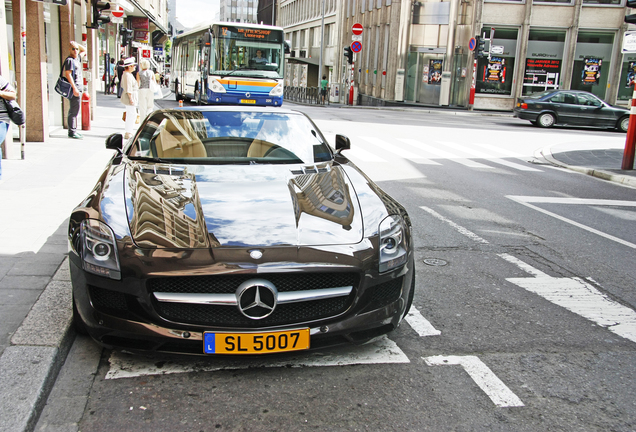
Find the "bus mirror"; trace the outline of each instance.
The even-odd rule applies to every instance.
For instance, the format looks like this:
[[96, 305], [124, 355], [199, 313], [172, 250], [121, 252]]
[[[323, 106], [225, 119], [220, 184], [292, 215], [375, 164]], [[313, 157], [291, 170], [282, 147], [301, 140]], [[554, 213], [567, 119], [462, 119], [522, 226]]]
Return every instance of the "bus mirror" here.
[[209, 46], [211, 41], [211, 34], [208, 32], [202, 35], [201, 41], [203, 45]]
[[291, 52], [291, 41], [287, 40], [285, 40], [284, 43], [284, 53], [286, 54], [290, 54]]

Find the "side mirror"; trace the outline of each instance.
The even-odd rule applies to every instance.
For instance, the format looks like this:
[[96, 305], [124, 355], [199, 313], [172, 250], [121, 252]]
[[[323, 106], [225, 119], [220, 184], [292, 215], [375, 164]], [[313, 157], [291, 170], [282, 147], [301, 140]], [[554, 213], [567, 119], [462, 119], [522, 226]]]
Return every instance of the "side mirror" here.
[[290, 54], [291, 52], [291, 41], [287, 40], [285, 40], [284, 43], [284, 53], [286, 54]]
[[116, 150], [119, 152], [121, 152], [123, 148], [123, 138], [122, 134], [118, 133], [114, 133], [109, 136], [106, 140], [106, 147], [107, 149]]
[[351, 146], [349, 138], [343, 135], [338, 134], [335, 138], [336, 148], [336, 152], [339, 153], [344, 150], [347, 150], [351, 148]]

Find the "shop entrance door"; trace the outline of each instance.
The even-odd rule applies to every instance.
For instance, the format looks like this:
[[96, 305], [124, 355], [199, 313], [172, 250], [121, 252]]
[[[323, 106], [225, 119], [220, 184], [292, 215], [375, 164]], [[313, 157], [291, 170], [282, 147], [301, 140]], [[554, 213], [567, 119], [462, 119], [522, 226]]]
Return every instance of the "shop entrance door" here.
[[445, 54], [440, 54], [420, 53], [419, 64], [419, 77], [420, 75], [418, 98], [417, 102], [424, 104], [435, 105], [439, 105], [441, 85], [441, 79]]
[[472, 67], [467, 67], [468, 58], [468, 54], [455, 54], [454, 59], [451, 93], [450, 106], [466, 107], [468, 104], [468, 89], [466, 86], [466, 79], [472, 79]]

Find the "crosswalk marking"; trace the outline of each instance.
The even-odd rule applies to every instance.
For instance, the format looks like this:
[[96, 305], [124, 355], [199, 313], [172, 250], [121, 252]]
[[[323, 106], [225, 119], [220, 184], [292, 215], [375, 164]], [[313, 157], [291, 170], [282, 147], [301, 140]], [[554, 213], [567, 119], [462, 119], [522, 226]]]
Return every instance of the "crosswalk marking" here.
[[468, 146], [462, 145], [452, 142], [442, 141], [438, 141], [439, 143], [444, 145], [474, 156], [479, 158], [486, 159], [492, 162], [522, 171], [533, 172], [542, 172], [541, 170], [527, 166], [526, 166], [495, 157], [488, 153], [470, 148]]
[[387, 151], [405, 159], [416, 160], [419, 162], [432, 165], [441, 165], [438, 163], [430, 160], [422, 156], [409, 151], [402, 148], [396, 145], [380, 139], [376, 137], [360, 136], [360, 138]]
[[365, 162], [386, 162], [386, 160], [378, 156], [371, 152], [361, 149], [360, 147], [352, 146], [351, 150], [346, 150], [355, 158], [361, 160]]
[[479, 168], [492, 169], [493, 167], [468, 159], [460, 157], [452, 153], [421, 142], [413, 139], [403, 138], [398, 138], [398, 140], [407, 144], [423, 150], [436, 156], [451, 160], [454, 162], [456, 162], [468, 167], [475, 168]]

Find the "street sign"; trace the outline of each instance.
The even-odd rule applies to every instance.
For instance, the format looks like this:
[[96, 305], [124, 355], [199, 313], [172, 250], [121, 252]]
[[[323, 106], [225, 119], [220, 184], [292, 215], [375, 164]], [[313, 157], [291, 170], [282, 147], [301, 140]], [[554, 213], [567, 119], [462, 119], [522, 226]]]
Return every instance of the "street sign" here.
[[118, 18], [114, 17], [112, 18], [111, 19], [111, 23], [116, 24], [122, 24], [124, 20], [122, 19], [124, 18]]
[[490, 53], [493, 54], [503, 54], [504, 52], [504, 46], [492, 45], [491, 44]]
[[351, 50], [355, 53], [361, 52], [362, 46], [361, 42], [357, 41], [353, 41], [351, 45]]
[[352, 31], [353, 35], [361, 35], [363, 31], [363, 27], [360, 23], [356, 23], [352, 25]]
[[352, 41], [360, 41], [361, 43], [362, 39], [362, 35], [353, 35], [352, 37]]
[[474, 51], [474, 50], [476, 46], [476, 40], [473, 36], [473, 38], [471, 38], [469, 42], [468, 47], [470, 51]]
[[124, 14], [124, 9], [120, 6], [116, 6], [116, 9], [111, 11], [111, 13], [112, 17], [117, 18], [123, 18]]

